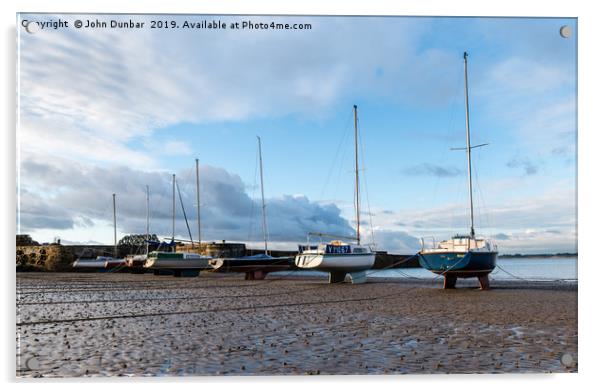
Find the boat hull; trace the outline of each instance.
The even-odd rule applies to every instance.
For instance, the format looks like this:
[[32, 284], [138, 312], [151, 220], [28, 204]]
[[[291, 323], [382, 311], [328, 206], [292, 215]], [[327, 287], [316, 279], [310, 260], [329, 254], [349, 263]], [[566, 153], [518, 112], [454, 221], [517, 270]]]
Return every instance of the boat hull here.
[[80, 269], [104, 269], [106, 261], [105, 260], [87, 259], [79, 259], [75, 261], [74, 261], [72, 265], [73, 268]]
[[497, 252], [476, 252], [470, 251], [468, 252], [437, 252], [419, 253], [419, 262], [422, 267], [436, 274], [443, 274], [446, 276], [452, 276], [459, 278], [479, 277], [487, 275], [496, 268]]
[[170, 270], [183, 269], [206, 269], [210, 268], [209, 262], [212, 257], [188, 258], [185, 256], [179, 257], [175, 254], [173, 255], [155, 257], [149, 257], [144, 264], [144, 267], [148, 269], [166, 269]]
[[126, 266], [126, 261], [123, 259], [116, 259], [112, 260], [109, 260], [105, 262], [104, 267], [107, 269], [112, 269], [114, 268]]
[[209, 258], [205, 259], [148, 259], [145, 264], [145, 268], [156, 269], [205, 269], [210, 268], [209, 263]]
[[229, 258], [220, 258], [212, 259], [209, 263], [216, 271], [225, 272], [253, 272], [259, 270], [266, 272], [279, 271], [285, 271], [294, 268], [293, 257], [259, 257], [249, 256], [251, 257]]
[[295, 263], [297, 267], [305, 269], [311, 269], [329, 272], [351, 272], [367, 270], [371, 268], [374, 264], [375, 258], [375, 254], [372, 253], [368, 254], [300, 254], [296, 256]]

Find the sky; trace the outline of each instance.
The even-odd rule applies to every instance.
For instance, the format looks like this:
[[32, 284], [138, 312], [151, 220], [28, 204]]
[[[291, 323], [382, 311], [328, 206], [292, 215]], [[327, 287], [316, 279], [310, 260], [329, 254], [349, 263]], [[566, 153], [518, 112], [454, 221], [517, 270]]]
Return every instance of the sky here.
[[[270, 248], [293, 249], [312, 231], [354, 235], [353, 104], [358, 105], [360, 140], [362, 235], [365, 242], [392, 253], [412, 253], [420, 249], [420, 239], [441, 240], [469, 230], [466, 153], [449, 149], [466, 146], [462, 52], [468, 52], [470, 119], [472, 144], [489, 144], [473, 151], [475, 229], [478, 235], [495, 239], [501, 253], [575, 252], [577, 244], [576, 219], [576, 41], [576, 19], [538, 18], [359, 17], [261, 16], [41, 15], [21, 14], [19, 20], [68, 21], [71, 28], [41, 29], [34, 34], [18, 29], [17, 230], [45, 243], [59, 236], [64, 243], [113, 243], [112, 194], [116, 194], [118, 236], [144, 232], [146, 224], [145, 188], [150, 187], [151, 231], [164, 238], [172, 235], [172, 172], [176, 175], [195, 240], [196, 232], [195, 158], [200, 160], [202, 240], [244, 241], [254, 248], [262, 238], [257, 137], [261, 137]], [[169, 20], [181, 25], [185, 21], [311, 23], [309, 30], [78, 29], [71, 27], [77, 19], [134, 21]], [[181, 209], [177, 204], [176, 237], [189, 237]], [[563, 24], [571, 27], [572, 35], [565, 39], [558, 33]]]

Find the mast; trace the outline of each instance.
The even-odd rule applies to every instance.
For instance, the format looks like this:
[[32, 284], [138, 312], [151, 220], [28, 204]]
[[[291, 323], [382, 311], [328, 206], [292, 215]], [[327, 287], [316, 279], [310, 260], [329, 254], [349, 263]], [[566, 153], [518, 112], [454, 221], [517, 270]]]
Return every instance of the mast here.
[[201, 246], [201, 225], [200, 204], [200, 191], [199, 170], [199, 158], [195, 159], [196, 163], [196, 186], [197, 208], [197, 217], [198, 235], [198, 239], [199, 249]]
[[178, 194], [179, 199], [181, 206], [186, 225], [188, 231], [191, 244], [194, 245], [194, 242], [190, 228], [187, 218], [184, 205], [179, 186], [176, 181], [176, 186]]
[[261, 143], [261, 138], [257, 135], [259, 152], [260, 176], [261, 187], [262, 205], [262, 220], [264, 243], [264, 253], [268, 256], [267, 239], [267, 228], [266, 213], [266, 209], [264, 193], [263, 170], [262, 154]]
[[175, 223], [176, 205], [175, 196], [176, 184], [176, 180], [175, 182], [176, 175], [172, 173], [172, 242], [174, 241], [175, 237]]
[[113, 216], [114, 236], [114, 257], [117, 258], [117, 239], [116, 220], [116, 194], [114, 193], [112, 194], [113, 204]]
[[354, 110], [355, 150], [355, 199], [356, 221], [356, 236], [357, 244], [360, 245], [360, 199], [359, 176], [358, 148], [358, 142], [357, 109], [357, 105], [352, 106]]
[[148, 254], [149, 246], [149, 234], [150, 223], [149, 202], [149, 187], [150, 186], [146, 185], [146, 254]]
[[472, 183], [471, 147], [470, 133], [469, 112], [468, 87], [468, 70], [467, 59], [468, 55], [467, 52], [464, 52], [464, 65], [465, 87], [465, 97], [466, 119], [466, 141], [467, 145], [466, 149], [467, 153], [468, 173], [469, 196], [470, 208], [470, 238], [475, 239], [474, 222], [473, 194]]

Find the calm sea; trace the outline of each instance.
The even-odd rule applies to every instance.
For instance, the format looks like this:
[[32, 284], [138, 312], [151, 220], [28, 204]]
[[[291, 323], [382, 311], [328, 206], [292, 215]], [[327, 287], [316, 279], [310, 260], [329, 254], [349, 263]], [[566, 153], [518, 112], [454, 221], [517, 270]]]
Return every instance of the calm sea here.
[[[577, 257], [552, 257], [548, 258], [498, 258], [497, 264], [498, 266], [490, 275], [490, 279], [516, 280], [514, 279], [542, 280], [573, 280], [577, 279]], [[421, 278], [432, 278], [433, 274], [425, 269], [419, 268], [410, 268], [406, 269], [393, 269], [378, 271], [370, 275], [373, 277], [400, 277], [409, 276]]]
[[[534, 280], [577, 280], [577, 257], [551, 257], [549, 258], [498, 258], [497, 264], [498, 266], [490, 275], [490, 279], [509, 280], [523, 279]], [[433, 278], [434, 274], [422, 268], [406, 268], [402, 269], [395, 269], [373, 270], [368, 271], [369, 277], [394, 278], [406, 278], [411, 277], [429, 279]], [[310, 275], [327, 275], [326, 273], [310, 271], [300, 271], [294, 273], [300, 273]], [[272, 274], [282, 274], [280, 272]]]

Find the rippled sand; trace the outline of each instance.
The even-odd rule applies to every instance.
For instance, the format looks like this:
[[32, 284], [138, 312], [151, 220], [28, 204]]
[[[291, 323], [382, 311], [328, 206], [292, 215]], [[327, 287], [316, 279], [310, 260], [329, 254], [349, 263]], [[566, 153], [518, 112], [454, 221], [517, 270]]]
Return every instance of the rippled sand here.
[[362, 285], [341, 284], [329, 285], [322, 279], [301, 279], [286, 275], [259, 281], [244, 281], [240, 275], [211, 274], [196, 278], [108, 273], [96, 274], [21, 273], [17, 277], [17, 377], [101, 376], [345, 374], [554, 372], [577, 372], [577, 284], [557, 283], [495, 282], [491, 291], [476, 291], [477, 281], [463, 281], [456, 290], [442, 291], [440, 281], [396, 280], [374, 280]]

